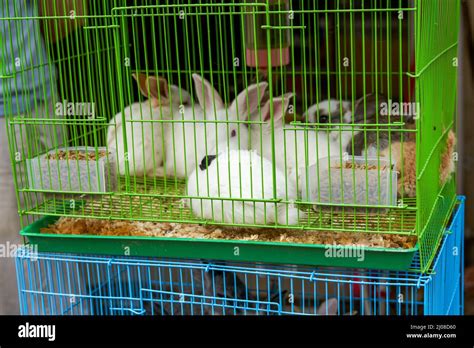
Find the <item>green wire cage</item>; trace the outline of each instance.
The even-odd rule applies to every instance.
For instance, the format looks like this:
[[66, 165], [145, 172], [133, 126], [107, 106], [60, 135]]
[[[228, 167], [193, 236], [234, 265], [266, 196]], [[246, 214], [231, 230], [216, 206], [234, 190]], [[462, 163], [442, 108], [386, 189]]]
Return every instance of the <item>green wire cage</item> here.
[[[366, 248], [374, 254], [370, 266], [391, 269], [408, 265], [416, 249], [420, 250], [420, 271], [429, 269], [456, 201], [454, 172], [458, 34], [460, 0], [286, 0], [222, 1], [213, 0], [113, 1], [66, 0], [61, 3], [33, 0], [4, 0], [0, 24], [3, 28], [0, 57], [3, 99], [20, 216], [25, 227], [23, 234], [46, 251], [76, 251], [122, 253], [124, 245], [135, 244], [133, 254], [145, 256], [210, 257], [235, 260], [233, 242], [214, 240], [205, 242], [189, 239], [50, 235], [39, 230], [60, 217], [179, 223], [304, 231], [308, 233], [339, 232], [410, 236], [417, 239], [416, 247], [406, 249]], [[255, 242], [238, 243], [249, 251], [239, 260], [333, 265], [334, 260], [324, 260], [322, 245]]]

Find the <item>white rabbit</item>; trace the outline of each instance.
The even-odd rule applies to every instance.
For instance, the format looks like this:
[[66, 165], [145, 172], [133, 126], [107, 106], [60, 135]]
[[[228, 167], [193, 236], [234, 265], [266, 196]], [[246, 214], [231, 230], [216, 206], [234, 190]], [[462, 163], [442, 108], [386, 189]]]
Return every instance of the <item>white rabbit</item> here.
[[[130, 176], [163, 176], [163, 128], [161, 122], [152, 121], [170, 118], [174, 109], [178, 109], [180, 104], [190, 104], [191, 98], [188, 92], [173, 85], [169, 85], [164, 78], [140, 74], [132, 76], [136, 79], [142, 94], [149, 99], [141, 103], [135, 103], [128, 106], [123, 111], [116, 114], [109, 124], [107, 135], [107, 142], [109, 150], [116, 154], [119, 174], [125, 175], [128, 162]], [[123, 128], [123, 118], [125, 118], [125, 125], [128, 153], [125, 153]]]
[[268, 84], [264, 82], [250, 86], [245, 90], [241, 92], [227, 109], [218, 93], [207, 80], [196, 74], [192, 74], [196, 91], [196, 95], [200, 105], [189, 106], [184, 108], [182, 113], [175, 114], [172, 122], [165, 125], [166, 153], [165, 160], [166, 174], [180, 178], [185, 178], [192, 172], [196, 170], [202, 158], [208, 154], [216, 154], [220, 146], [234, 149], [243, 148], [248, 148], [248, 131], [246, 123], [239, 123], [247, 120], [249, 115], [258, 107]]
[[[285, 113], [280, 110], [282, 108], [286, 109], [292, 94], [287, 94], [283, 96], [284, 103], [278, 103], [274, 104], [274, 126], [275, 148], [275, 159], [277, 167], [288, 173], [288, 179], [298, 183], [298, 191], [302, 190], [302, 175], [308, 167], [318, 163], [319, 159], [327, 157], [340, 155], [340, 146], [329, 134], [329, 130], [325, 131], [318, 131], [313, 128], [294, 125], [286, 125], [284, 128], [282, 116]], [[255, 149], [259, 154], [268, 159], [272, 160], [272, 152], [270, 114], [268, 111], [270, 102], [268, 102], [262, 109], [262, 116], [261, 121], [266, 122], [262, 125], [252, 125], [251, 130], [251, 139], [252, 149]]]
[[[271, 161], [259, 155], [256, 151], [224, 149], [220, 154], [204, 157], [198, 169], [189, 176], [187, 187], [189, 196], [203, 198], [188, 199], [187, 203], [196, 216], [206, 219], [211, 219], [218, 222], [245, 224], [271, 224], [278, 223], [284, 225], [297, 225], [299, 218], [304, 217], [304, 213], [299, 211], [291, 202], [297, 199], [297, 192], [293, 181], [286, 181], [286, 173], [276, 166], [276, 183], [273, 182], [273, 166]], [[274, 98], [275, 112], [281, 118], [286, 109], [283, 105], [288, 105], [284, 98]], [[274, 190], [276, 190], [276, 198], [289, 202], [277, 203], [275, 212], [275, 204], [257, 200], [270, 200], [274, 198]], [[269, 114], [269, 107], [263, 110]], [[208, 197], [218, 199], [206, 199]]]

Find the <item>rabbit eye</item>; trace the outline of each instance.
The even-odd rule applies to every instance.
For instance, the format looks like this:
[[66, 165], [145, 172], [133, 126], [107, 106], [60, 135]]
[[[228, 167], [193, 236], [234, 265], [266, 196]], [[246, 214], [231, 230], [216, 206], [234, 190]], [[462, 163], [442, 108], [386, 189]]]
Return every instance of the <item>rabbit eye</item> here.
[[320, 123], [327, 123], [329, 121], [329, 117], [326, 115], [321, 115], [319, 119], [320, 121]]
[[236, 130], [232, 130], [231, 133], [231, 137], [235, 137], [236, 135]]

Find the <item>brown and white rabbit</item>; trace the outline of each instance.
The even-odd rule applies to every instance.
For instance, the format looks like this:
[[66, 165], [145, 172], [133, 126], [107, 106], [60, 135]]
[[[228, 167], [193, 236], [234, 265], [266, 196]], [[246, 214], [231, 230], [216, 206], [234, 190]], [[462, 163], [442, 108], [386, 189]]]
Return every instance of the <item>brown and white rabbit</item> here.
[[[381, 152], [381, 156], [390, 157], [395, 161], [398, 173], [398, 197], [416, 197], [416, 181], [417, 177], [416, 166], [416, 144], [415, 140], [409, 140], [404, 142], [398, 141], [392, 142], [391, 146]], [[439, 182], [442, 186], [450, 179], [455, 170], [454, 154], [456, 142], [456, 137], [454, 131], [450, 130], [447, 135], [445, 149], [443, 152], [441, 157]]]
[[[123, 112], [117, 113], [109, 123], [107, 134], [107, 141], [108, 149], [116, 154], [119, 175], [125, 175], [127, 164], [131, 176], [164, 176], [163, 162], [164, 151], [163, 146], [163, 127], [161, 122], [152, 122], [158, 120], [171, 119], [173, 112], [177, 112], [180, 105], [188, 105], [191, 101], [191, 97], [188, 92], [174, 85], [169, 85], [165, 78], [142, 74], [133, 74], [141, 92], [148, 99], [143, 102], [134, 103], [124, 108]], [[125, 154], [124, 135], [123, 126], [125, 130], [128, 151]]]

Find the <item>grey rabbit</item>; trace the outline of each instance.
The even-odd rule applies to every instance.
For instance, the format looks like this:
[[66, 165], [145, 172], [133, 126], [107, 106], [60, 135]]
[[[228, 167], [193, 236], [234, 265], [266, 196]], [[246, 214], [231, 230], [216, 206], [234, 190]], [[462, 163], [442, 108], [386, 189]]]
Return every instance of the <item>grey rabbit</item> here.
[[[349, 124], [362, 125], [364, 124], [369, 125], [365, 131], [362, 130], [363, 126], [359, 127], [356, 126], [352, 133], [351, 127], [343, 127], [343, 131], [336, 130], [332, 132], [333, 139], [337, 139], [340, 134], [343, 149], [350, 155], [364, 155], [365, 153], [370, 156], [376, 156], [386, 149], [392, 143], [400, 141], [402, 136], [402, 127], [398, 128], [394, 126], [390, 130], [383, 125], [398, 122], [402, 122], [413, 123], [412, 117], [408, 116], [392, 114], [388, 115], [387, 109], [390, 104], [386, 96], [379, 94], [369, 94], [357, 100], [353, 112], [344, 116], [344, 122]], [[411, 135], [404, 135], [404, 140], [408, 140]], [[383, 124], [380, 126], [369, 126], [372, 124]]]

